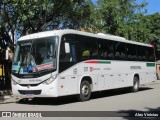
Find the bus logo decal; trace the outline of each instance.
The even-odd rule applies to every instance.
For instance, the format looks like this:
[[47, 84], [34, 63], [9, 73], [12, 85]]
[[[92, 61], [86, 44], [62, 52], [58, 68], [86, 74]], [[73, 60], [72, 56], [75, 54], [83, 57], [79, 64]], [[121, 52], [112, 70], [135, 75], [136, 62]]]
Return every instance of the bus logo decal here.
[[90, 72], [93, 72], [94, 68], [92, 67], [90, 67]]

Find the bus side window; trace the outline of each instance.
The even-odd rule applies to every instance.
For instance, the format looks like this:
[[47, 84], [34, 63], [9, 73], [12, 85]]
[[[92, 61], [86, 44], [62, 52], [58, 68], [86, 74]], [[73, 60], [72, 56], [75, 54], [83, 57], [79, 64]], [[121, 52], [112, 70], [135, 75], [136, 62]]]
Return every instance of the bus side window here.
[[65, 34], [67, 35], [63, 35], [61, 41], [59, 57], [59, 63], [60, 61], [59, 66], [59, 72], [61, 72], [67, 69], [76, 63], [76, 49], [74, 37], [76, 35], [72, 34]]
[[98, 59], [99, 55], [98, 47], [97, 46], [97, 42], [96, 38], [86, 36], [82, 35], [76, 35], [76, 45], [77, 59], [78, 61], [82, 61], [92, 59]]
[[[131, 44], [127, 44], [127, 50], [126, 48], [127, 54], [127, 60], [130, 61], [136, 61], [137, 59], [137, 46]], [[141, 59], [141, 56], [139, 56], [139, 59]]]
[[114, 58], [114, 44], [116, 43], [112, 42], [109, 42], [108, 49], [108, 59], [113, 60]]
[[99, 52], [99, 58], [102, 59], [107, 60], [108, 58], [107, 59], [108, 55], [108, 41], [106, 40], [101, 39], [101, 41], [97, 43], [100, 43], [98, 44]]
[[82, 51], [81, 58], [82, 60], [86, 60], [90, 58], [90, 50], [86, 49], [83, 49]]
[[155, 57], [154, 53], [154, 49], [152, 47], [148, 47], [147, 50], [147, 56], [146, 54], [147, 58], [147, 61], [154, 62], [155, 60], [155, 59], [154, 55]]
[[[62, 41], [61, 45], [60, 54], [60, 62], [70, 62], [71, 60], [71, 55], [70, 51], [67, 51], [66, 53], [66, 49], [67, 49], [65, 45], [66, 45], [66, 42]], [[68, 45], [70, 44], [68, 43], [67, 43]], [[70, 47], [69, 45], [68, 47]]]
[[76, 56], [76, 44], [74, 39], [75, 39], [73, 34], [66, 34], [68, 35], [64, 35], [62, 38], [60, 49], [60, 62], [76, 62], [77, 61], [76, 58], [77, 54]]
[[146, 47], [142, 46], [138, 46], [138, 51], [137, 49], [138, 55], [138, 60], [141, 61], [146, 61], [147, 60], [146, 53], [147, 55], [146, 51]]
[[99, 54], [98, 51], [98, 49], [94, 49], [92, 50], [92, 54], [91, 58], [93, 59], [97, 59]]

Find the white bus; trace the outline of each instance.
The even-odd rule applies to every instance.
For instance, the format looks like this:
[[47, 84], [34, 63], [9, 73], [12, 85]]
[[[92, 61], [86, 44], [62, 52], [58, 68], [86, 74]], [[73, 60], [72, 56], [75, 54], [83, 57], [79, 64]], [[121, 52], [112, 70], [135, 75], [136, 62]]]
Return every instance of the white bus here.
[[101, 34], [95, 34], [73, 30], [56, 30], [50, 31], [37, 33], [24, 36], [19, 39], [16, 46], [12, 68], [12, 88], [14, 95], [28, 98], [41, 97], [55, 97], [73, 95], [77, 95], [80, 101], [84, 101], [89, 100], [92, 92], [127, 87], [131, 87], [134, 92], [138, 91], [140, 84], [144, 84], [156, 80], [156, 71], [154, 49], [152, 45], [151, 45], [127, 40], [121, 37], [110, 35], [99, 33]]

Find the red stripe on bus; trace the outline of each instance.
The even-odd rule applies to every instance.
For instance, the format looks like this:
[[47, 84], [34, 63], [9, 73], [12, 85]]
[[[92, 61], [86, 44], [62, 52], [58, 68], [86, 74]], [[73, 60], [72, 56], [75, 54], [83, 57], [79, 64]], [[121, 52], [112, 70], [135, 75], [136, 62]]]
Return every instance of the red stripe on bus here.
[[87, 61], [84, 63], [94, 64], [98, 64], [98, 61]]

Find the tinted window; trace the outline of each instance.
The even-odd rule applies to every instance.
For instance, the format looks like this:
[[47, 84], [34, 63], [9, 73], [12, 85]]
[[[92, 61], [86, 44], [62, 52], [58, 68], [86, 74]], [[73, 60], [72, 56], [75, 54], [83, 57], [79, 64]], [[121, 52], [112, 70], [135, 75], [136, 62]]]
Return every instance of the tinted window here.
[[121, 42], [116, 42], [115, 47], [115, 59], [118, 60], [126, 60], [126, 44]]
[[138, 46], [137, 49], [138, 47], [137, 51], [137, 55], [138, 61], [146, 61], [147, 59], [146, 53], [147, 49], [147, 47], [143, 46]]
[[99, 58], [102, 59], [106, 59], [104, 60], [112, 59], [110, 60], [114, 59], [114, 46], [115, 42], [107, 40], [99, 39], [98, 43], [100, 44], [98, 44], [99, 50]]
[[[137, 45], [126, 43], [114, 41], [103, 39], [97, 38], [81, 35], [73, 35], [69, 34], [71, 35], [64, 35], [62, 38], [61, 46], [60, 51], [60, 62], [63, 63], [72, 63], [72, 64], [77, 62], [91, 59], [95, 59], [114, 60], [120, 60], [139, 61], [153, 61], [155, 60], [154, 55], [154, 51], [152, 47], [148, 47]], [[69, 45], [69, 51], [67, 54], [65, 48], [65, 43], [68, 43]]]
[[154, 62], [155, 60], [154, 49], [152, 47], [148, 47], [147, 50], [146, 54], [147, 58], [147, 61], [151, 61]]
[[81, 61], [91, 59], [98, 59], [99, 57], [99, 52], [98, 50], [96, 38], [85, 36], [80, 35], [76, 35], [76, 43], [77, 53], [77, 57], [78, 61]]
[[132, 61], [136, 61], [137, 59], [137, 46], [136, 45], [128, 44], [127, 45], [127, 50], [126, 48], [127, 54], [127, 60]]
[[59, 63], [60, 61], [59, 66], [60, 73], [61, 72], [65, 70], [75, 64], [77, 60], [76, 55], [77, 57], [76, 52], [76, 46], [75, 39], [75, 35], [71, 34], [66, 34], [68, 35], [63, 35], [61, 41], [60, 50]]

